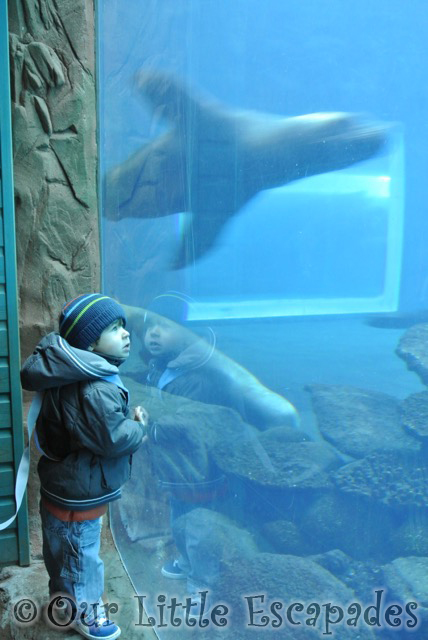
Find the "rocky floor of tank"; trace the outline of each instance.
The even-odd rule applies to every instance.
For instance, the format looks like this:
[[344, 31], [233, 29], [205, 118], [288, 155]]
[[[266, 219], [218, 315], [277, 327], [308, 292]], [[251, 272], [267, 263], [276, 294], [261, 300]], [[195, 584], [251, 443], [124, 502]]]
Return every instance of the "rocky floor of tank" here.
[[[245, 349], [249, 341], [236, 342], [236, 329], [227, 333], [226, 327], [218, 331], [222, 348], [273, 388], [291, 399], [300, 410], [303, 424], [309, 433], [318, 434], [308, 394], [304, 389], [309, 380], [329, 384], [339, 383], [375, 389], [400, 398], [425, 389], [418, 378], [395, 353], [398, 341], [406, 331], [400, 328], [384, 331], [368, 326], [358, 318], [345, 321], [319, 319], [316, 323], [293, 323], [269, 326], [269, 341], [262, 327], [251, 326], [252, 342], [258, 349]], [[206, 630], [186, 628], [184, 624], [178, 629], [170, 628], [169, 611], [165, 611], [165, 620], [160, 620], [159, 598], [164, 594], [167, 605], [174, 596], [181, 602], [186, 597], [185, 582], [167, 580], [161, 576], [161, 568], [166, 559], [173, 557], [174, 549], [168, 530], [165, 514], [160, 514], [162, 522], [157, 533], [152, 529], [156, 519], [155, 507], [149, 514], [144, 507], [142, 491], [133, 493], [133, 518], [114, 518], [114, 534], [125, 564], [130, 574], [137, 593], [143, 598], [150, 615], [154, 615], [157, 624], [156, 633], [162, 640], [168, 640], [173, 637], [177, 640], [196, 633], [205, 638]], [[289, 377], [283, 390], [278, 384], [277, 374], [285, 364]], [[125, 531], [123, 521], [138, 523], [140, 531]], [[235, 638], [246, 637], [245, 630], [235, 630]], [[210, 638], [217, 638], [217, 631], [210, 626]], [[380, 637], [389, 639], [388, 631], [382, 630]], [[370, 630], [364, 630], [363, 637], [372, 637]], [[261, 363], [268, 363], [269, 367], [260, 367]]]

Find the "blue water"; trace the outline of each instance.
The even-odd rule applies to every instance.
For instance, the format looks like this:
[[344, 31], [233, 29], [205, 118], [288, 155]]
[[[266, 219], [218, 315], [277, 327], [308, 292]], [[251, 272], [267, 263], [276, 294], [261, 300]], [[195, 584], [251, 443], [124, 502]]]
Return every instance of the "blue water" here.
[[[400, 502], [387, 480], [399, 467], [403, 479], [422, 464], [420, 456], [405, 462], [421, 444], [399, 425], [407, 397], [426, 390], [421, 379], [395, 351], [414, 323], [424, 321], [428, 300], [428, 222], [427, 87], [426, 78], [428, 16], [424, 0], [332, 1], [302, 0], [109, 0], [98, 5], [99, 58], [100, 180], [104, 215], [102, 232], [104, 289], [129, 307], [145, 309], [158, 294], [173, 288], [192, 297], [191, 326], [198, 333], [212, 326], [221, 361], [241, 391], [256, 402], [269, 390], [287, 400], [297, 409], [294, 429], [312, 442], [335, 444], [335, 453], [297, 446], [295, 466], [281, 457], [294, 439], [271, 423], [253, 421], [249, 413], [236, 419], [238, 437], [222, 452], [221, 440], [208, 455], [224, 457], [233, 505], [204, 504], [210, 514], [192, 509], [181, 517], [187, 542], [201, 529], [202, 558], [197, 556], [201, 568], [211, 555], [216, 568], [205, 571], [216, 602], [229, 598], [238, 618], [228, 617], [222, 638], [264, 637], [264, 631], [241, 621], [235, 597], [261, 592], [270, 598], [329, 601], [342, 606], [354, 600], [370, 605], [376, 588], [386, 592], [378, 638], [426, 638], [428, 582], [427, 499], [417, 479], [404, 484], [407, 498]], [[278, 118], [339, 111], [355, 113], [362, 122], [388, 127], [388, 143], [370, 158], [342, 169], [285, 184], [270, 184], [267, 159], [252, 174], [252, 160], [228, 128], [231, 121], [265, 139]], [[157, 595], [186, 597], [191, 589], [185, 580], [169, 580], [160, 573], [163, 564], [177, 555], [177, 534], [171, 532], [167, 495], [158, 489], [159, 471], [146, 450], [135, 457], [133, 479], [124, 490], [124, 499], [111, 510], [116, 542], [137, 593], [145, 595], [148, 612], [159, 617]], [[301, 484], [286, 489], [267, 474], [298, 466], [300, 449], [307, 465], [320, 454], [328, 479], [313, 486]], [[146, 363], [141, 357], [143, 326], [134, 323], [132, 359], [123, 371], [136, 403], [151, 402], [144, 382]], [[187, 90], [191, 99], [178, 104], [162, 94], [167, 85], [157, 81], [153, 102], [137, 89], [136, 73], [142, 70], [153, 79], [163, 72]], [[373, 494], [357, 480], [357, 492], [341, 491], [335, 475], [354, 459], [364, 460], [375, 452], [363, 470]], [[277, 632], [279, 638], [320, 638], [305, 621], [300, 628], [284, 623]], [[363, 619], [357, 628], [341, 626], [334, 637], [374, 638], [372, 626]], [[394, 600], [403, 606], [402, 624], [395, 632], [385, 618], [385, 607]], [[170, 621], [154, 626], [159, 638], [182, 637], [192, 630], [184, 623], [177, 632]], [[229, 205], [231, 217], [208, 247], [209, 227]], [[196, 406], [212, 429], [220, 433], [228, 419]], [[412, 598], [417, 602], [419, 626], [411, 635], [406, 603]], [[333, 394], [324, 411], [310, 398], [313, 387]], [[188, 450], [189, 462], [198, 465], [206, 442], [194, 432], [202, 448]], [[177, 406], [167, 398], [152, 411], [174, 416]], [[184, 238], [188, 259], [184, 268], [172, 268]], [[216, 638], [221, 630], [211, 621], [201, 636]], [[397, 452], [390, 472], [382, 456], [384, 449]], [[254, 476], [246, 456], [255, 444]], [[175, 130], [179, 147], [162, 143]], [[421, 505], [413, 499], [412, 481], [423, 496]], [[204, 116], [212, 108], [219, 120]], [[243, 199], [244, 188], [255, 195]]]

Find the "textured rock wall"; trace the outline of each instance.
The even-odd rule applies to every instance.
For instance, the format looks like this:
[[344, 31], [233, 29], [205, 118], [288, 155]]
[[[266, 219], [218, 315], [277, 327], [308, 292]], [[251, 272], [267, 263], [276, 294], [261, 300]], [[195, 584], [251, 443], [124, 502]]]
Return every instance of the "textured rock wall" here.
[[79, 291], [98, 289], [100, 268], [97, 200], [95, 74], [94, 45], [94, 9], [92, 0], [9, 0], [9, 19], [12, 89], [12, 103], [18, 267], [22, 353], [26, 356], [43, 333], [55, 326], [62, 303]]

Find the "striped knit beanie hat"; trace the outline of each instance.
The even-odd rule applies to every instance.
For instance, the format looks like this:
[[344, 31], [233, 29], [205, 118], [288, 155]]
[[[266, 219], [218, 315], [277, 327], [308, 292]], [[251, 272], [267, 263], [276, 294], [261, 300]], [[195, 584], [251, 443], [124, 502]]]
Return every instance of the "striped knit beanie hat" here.
[[113, 322], [120, 317], [126, 325], [126, 316], [124, 310], [116, 301], [109, 297], [98, 293], [80, 295], [65, 304], [61, 312], [59, 323], [59, 333], [71, 346], [85, 350], [100, 337], [101, 333]]
[[188, 323], [188, 317], [192, 307], [193, 300], [185, 294], [171, 290], [159, 295], [153, 299], [151, 303], [148, 305], [145, 320], [149, 319], [149, 314], [152, 313], [159, 315], [185, 327]]

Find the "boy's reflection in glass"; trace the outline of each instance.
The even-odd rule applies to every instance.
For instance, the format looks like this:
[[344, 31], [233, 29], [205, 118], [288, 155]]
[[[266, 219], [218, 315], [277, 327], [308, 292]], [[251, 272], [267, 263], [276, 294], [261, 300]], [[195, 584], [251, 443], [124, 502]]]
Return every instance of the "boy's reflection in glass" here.
[[203, 336], [189, 330], [187, 320], [191, 301], [178, 292], [169, 292], [155, 298], [145, 314], [143, 337], [145, 356], [149, 361], [149, 369], [144, 380], [152, 389], [156, 404], [155, 415], [150, 422], [148, 448], [153, 470], [160, 482], [161, 488], [169, 493], [171, 509], [171, 527], [178, 554], [162, 567], [162, 574], [169, 579], [187, 579], [187, 590], [193, 597], [206, 590], [217, 597], [216, 587], [222, 588], [219, 568], [228, 554], [232, 541], [227, 538], [228, 523], [239, 521], [244, 514], [247, 522], [246, 502], [248, 498], [246, 486], [235, 473], [220, 469], [214, 461], [219, 445], [235, 448], [250, 447], [254, 454], [254, 462], [274, 469], [255, 433], [274, 425], [298, 427], [298, 415], [292, 404], [263, 386], [251, 374], [215, 350], [215, 335], [210, 328], [202, 328]]
[[[172, 579], [187, 579], [187, 589], [190, 594], [197, 594], [205, 589], [212, 590], [218, 574], [219, 558], [215, 552], [209, 553], [206, 538], [209, 525], [202, 518], [198, 520], [198, 527], [191, 526], [179, 518], [198, 508], [222, 511], [226, 505], [228, 489], [226, 479], [211, 459], [209, 449], [203, 441], [204, 431], [198, 434], [198, 411], [192, 416], [188, 410], [182, 414], [166, 410], [150, 427], [149, 446], [165, 449], [156, 458], [161, 485], [170, 495], [172, 531], [178, 554], [162, 567], [162, 575]], [[207, 339], [202, 338], [185, 328], [190, 301], [184, 296], [174, 291], [157, 297], [149, 307], [145, 320], [144, 346], [150, 355], [149, 370], [146, 380], [147, 385], [187, 399], [214, 405], [235, 406], [238, 410], [239, 398], [231, 398], [227, 388], [216, 373], [207, 366], [215, 347], [214, 334], [210, 329], [206, 330]], [[211, 428], [215, 428], [215, 409], [211, 415]]]

